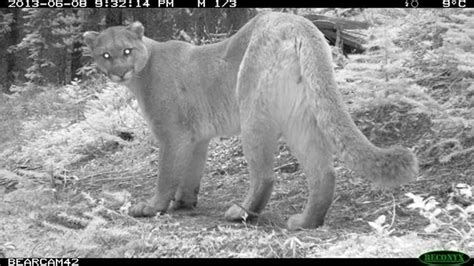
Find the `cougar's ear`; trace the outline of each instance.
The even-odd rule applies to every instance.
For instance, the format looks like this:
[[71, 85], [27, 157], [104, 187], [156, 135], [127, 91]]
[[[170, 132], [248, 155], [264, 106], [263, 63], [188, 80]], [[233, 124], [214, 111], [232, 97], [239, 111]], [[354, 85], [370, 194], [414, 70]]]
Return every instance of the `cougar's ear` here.
[[98, 32], [92, 31], [88, 31], [84, 33], [83, 36], [84, 41], [87, 46], [92, 49], [94, 42], [99, 34]]
[[138, 21], [131, 23], [127, 28], [131, 31], [135, 33], [139, 38], [140, 40], [143, 37], [144, 33], [144, 26], [139, 22]]

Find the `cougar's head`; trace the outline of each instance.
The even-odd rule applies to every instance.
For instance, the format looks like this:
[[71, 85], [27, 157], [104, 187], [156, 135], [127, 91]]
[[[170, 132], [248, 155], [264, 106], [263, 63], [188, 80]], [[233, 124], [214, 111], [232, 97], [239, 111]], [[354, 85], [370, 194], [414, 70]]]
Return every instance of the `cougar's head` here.
[[149, 54], [143, 40], [144, 26], [139, 22], [135, 22], [127, 26], [117, 26], [108, 28], [100, 33], [91, 31], [85, 32], [83, 35], [84, 41], [89, 48], [92, 56], [99, 70], [105, 73], [112, 81], [120, 83], [126, 83], [131, 80], [133, 76], [142, 70], [145, 66], [147, 62]]

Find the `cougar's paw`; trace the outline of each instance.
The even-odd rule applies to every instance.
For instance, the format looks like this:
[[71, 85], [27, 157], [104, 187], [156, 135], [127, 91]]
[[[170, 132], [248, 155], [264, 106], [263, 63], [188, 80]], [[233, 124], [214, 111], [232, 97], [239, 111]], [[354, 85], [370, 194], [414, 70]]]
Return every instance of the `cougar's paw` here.
[[305, 229], [316, 228], [323, 225], [323, 220], [319, 221], [305, 221], [305, 220], [302, 214], [297, 214], [290, 217], [287, 223], [287, 226], [289, 230], [296, 230]]
[[236, 221], [241, 221], [246, 220], [250, 218], [257, 216], [255, 215], [249, 214], [248, 212], [241, 207], [235, 204], [234, 204], [227, 210], [225, 214], [225, 218], [226, 220], [235, 222]]
[[197, 201], [189, 202], [179, 200], [177, 201], [172, 201], [170, 206], [169, 209], [174, 211], [177, 210], [190, 210], [194, 209], [197, 205]]
[[154, 216], [157, 214], [158, 210], [157, 208], [152, 206], [148, 203], [144, 202], [140, 202], [134, 206], [131, 206], [129, 209], [129, 215], [133, 217], [149, 217]]

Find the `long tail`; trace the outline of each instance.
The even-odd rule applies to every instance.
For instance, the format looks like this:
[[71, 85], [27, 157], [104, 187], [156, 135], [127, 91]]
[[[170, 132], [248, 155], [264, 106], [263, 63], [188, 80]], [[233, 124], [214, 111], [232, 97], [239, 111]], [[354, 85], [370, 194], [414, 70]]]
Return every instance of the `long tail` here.
[[306, 97], [309, 101], [308, 105], [315, 117], [320, 128], [326, 131], [328, 137], [332, 139], [347, 166], [361, 176], [369, 179], [378, 184], [392, 187], [415, 179], [417, 172], [417, 159], [410, 150], [400, 147], [393, 147], [386, 149], [376, 147], [366, 138], [356, 126], [345, 108], [336, 86], [332, 64], [332, 60], [329, 46], [321, 33], [309, 22], [303, 22], [304, 26], [303, 38], [297, 38], [298, 52], [302, 75], [307, 81]]

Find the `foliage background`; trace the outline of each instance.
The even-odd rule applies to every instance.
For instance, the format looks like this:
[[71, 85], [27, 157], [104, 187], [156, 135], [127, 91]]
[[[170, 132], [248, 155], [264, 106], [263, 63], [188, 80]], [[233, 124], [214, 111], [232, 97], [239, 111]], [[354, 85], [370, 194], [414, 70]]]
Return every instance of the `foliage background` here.
[[198, 208], [189, 212], [177, 212], [146, 219], [134, 219], [125, 214], [128, 205], [151, 195], [157, 168], [157, 145], [151, 137], [133, 96], [124, 88], [109, 82], [95, 71], [88, 58], [82, 56], [81, 32], [139, 20], [145, 25], [147, 35], [158, 40], [180, 39], [199, 45], [218, 41], [231, 35], [261, 9], [1, 9], [0, 18], [0, 144], [0, 255], [20, 257], [367, 257], [413, 257], [432, 249], [454, 249], [474, 256], [473, 224], [474, 130], [474, 21], [474, 10], [338, 9], [290, 9], [282, 11], [305, 15], [318, 14], [370, 23], [371, 27], [360, 32], [366, 41], [366, 53], [344, 55], [335, 47], [333, 51], [337, 80], [345, 101], [357, 125], [372, 142], [382, 147], [399, 144], [412, 148], [421, 162], [418, 180], [393, 191], [376, 189], [335, 160], [338, 179], [335, 199], [323, 227], [313, 230], [290, 232], [285, 229], [285, 219], [301, 210], [307, 194], [304, 173], [283, 141], [275, 155], [275, 172], [277, 179], [271, 201], [258, 221], [232, 225], [224, 221], [223, 212], [234, 202], [239, 202], [248, 185], [248, 172], [238, 137], [216, 139], [211, 144]]

